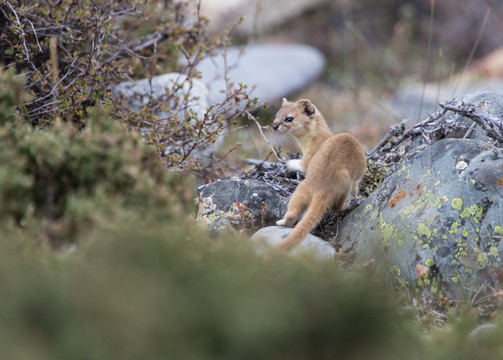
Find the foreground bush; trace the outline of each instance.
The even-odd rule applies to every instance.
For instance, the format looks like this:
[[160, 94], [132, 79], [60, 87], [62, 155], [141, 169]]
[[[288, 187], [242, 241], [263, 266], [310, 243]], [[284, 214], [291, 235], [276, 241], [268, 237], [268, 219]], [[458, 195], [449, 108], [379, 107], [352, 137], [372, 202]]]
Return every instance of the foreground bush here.
[[206, 232], [190, 229], [194, 226], [179, 220], [169, 225], [154, 221], [147, 227], [131, 227], [120, 222], [94, 233], [91, 239], [80, 239], [84, 245], [77, 254], [47, 252], [42, 248], [33, 248], [20, 236], [5, 237], [0, 245], [0, 358], [5, 359], [233, 359], [453, 359], [498, 359], [503, 355], [503, 347], [500, 341], [503, 329], [501, 321], [490, 335], [471, 341], [468, 335], [477, 324], [469, 315], [443, 329], [422, 335], [413, 317], [405, 317], [396, 300], [396, 293], [369, 279], [370, 275], [343, 272], [333, 263], [319, 263], [306, 258], [273, 257], [265, 261], [248, 249], [245, 241], [224, 239], [209, 248]]
[[22, 247], [3, 243], [0, 258], [0, 295], [4, 299], [0, 314], [0, 354], [0, 358], [77, 359], [330, 359], [360, 359], [415, 358], [406, 354], [417, 346], [402, 318], [393, 313], [393, 304], [383, 291], [358, 277], [341, 274], [333, 263], [317, 264], [307, 259], [296, 261], [280, 257], [266, 262], [237, 241], [223, 241], [209, 250], [205, 232], [191, 230], [180, 222], [175, 227], [157, 224], [158, 230], [132, 229], [126, 226], [123, 230], [103, 231], [97, 236], [103, 240], [83, 248], [78, 256], [63, 259], [55, 253], [35, 254]]

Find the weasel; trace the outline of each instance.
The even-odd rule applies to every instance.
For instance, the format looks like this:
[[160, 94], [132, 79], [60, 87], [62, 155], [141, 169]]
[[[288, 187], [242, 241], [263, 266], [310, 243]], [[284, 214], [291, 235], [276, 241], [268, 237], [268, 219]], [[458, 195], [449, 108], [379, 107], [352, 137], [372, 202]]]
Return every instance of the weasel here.
[[283, 219], [277, 221], [277, 225], [293, 227], [302, 211], [306, 210], [303, 217], [288, 236], [274, 247], [289, 251], [301, 242], [316, 226], [329, 209], [339, 214], [346, 207], [345, 203], [350, 193], [354, 198], [358, 192], [358, 185], [366, 169], [366, 155], [362, 146], [354, 136], [348, 133], [333, 134], [323, 116], [309, 100], [303, 99], [293, 103], [283, 98], [281, 108], [277, 113], [273, 122], [272, 128], [280, 133], [291, 134], [296, 140], [302, 151], [303, 156], [301, 160], [287, 160], [287, 168], [291, 170], [299, 170], [305, 172], [305, 179], [298, 185], [289, 202], [287, 211]]

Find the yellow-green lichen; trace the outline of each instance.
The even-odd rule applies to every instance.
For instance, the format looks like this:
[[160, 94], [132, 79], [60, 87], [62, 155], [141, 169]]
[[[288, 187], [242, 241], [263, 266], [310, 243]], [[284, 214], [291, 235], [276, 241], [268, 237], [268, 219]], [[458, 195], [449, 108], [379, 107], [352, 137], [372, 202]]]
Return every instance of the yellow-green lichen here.
[[459, 211], [462, 211], [463, 207], [463, 202], [461, 198], [454, 198], [451, 203], [452, 208]]
[[368, 204], [364, 209], [364, 214], [366, 214], [371, 210], [373, 209], [373, 205], [372, 204]]
[[484, 252], [480, 252], [477, 257], [477, 268], [480, 270], [486, 267], [486, 266], [488, 262], [488, 255]]
[[439, 184], [440, 186], [441, 181], [440, 183], [440, 180], [437, 180], [434, 184], [434, 185], [436, 188]]
[[459, 281], [459, 277], [457, 276], [452, 276], [450, 279], [452, 282], [457, 284]]
[[438, 290], [438, 285], [439, 285], [437, 280], [435, 279], [434, 279], [431, 287], [430, 290], [432, 294], [437, 294]]
[[207, 217], [208, 221], [208, 224], [211, 224], [219, 218], [219, 216], [215, 214], [211, 214]]
[[394, 230], [394, 226], [391, 224], [382, 223], [380, 227], [380, 233], [382, 240], [382, 245], [386, 247], [391, 245], [391, 241], [393, 234]]
[[479, 219], [481, 218], [483, 213], [483, 209], [482, 207], [475, 204], [465, 208], [459, 216], [463, 219], [472, 216], [475, 223], [479, 223]]
[[432, 233], [428, 226], [422, 223], [419, 223], [418, 226], [417, 233], [421, 236], [426, 236], [426, 238], [430, 238], [430, 237]]
[[462, 236], [466, 238], [467, 236], [468, 238], [469, 232], [469, 231], [465, 229], [463, 229], [461, 233]]
[[468, 255], [467, 254], [467, 247], [468, 247], [467, 243], [463, 241], [458, 239], [457, 241], [456, 239], [456, 244], [458, 249], [456, 253], [455, 254], [455, 258], [457, 258]]
[[377, 207], [371, 214], [370, 219], [371, 220], [373, 220], [377, 218], [379, 212]]
[[461, 225], [457, 222], [453, 222], [451, 226], [451, 230], [449, 230], [449, 234], [458, 234], [459, 232], [458, 227]]
[[391, 266], [390, 269], [391, 271], [396, 273], [398, 276], [399, 278], [401, 275], [401, 271], [399, 267], [395, 265]]
[[407, 206], [403, 209], [400, 215], [400, 218], [403, 219], [408, 216], [415, 214], [421, 211], [426, 207], [432, 206], [439, 208], [441, 207], [442, 201], [446, 201], [447, 199], [444, 200], [444, 198], [436, 196], [434, 192], [431, 190], [426, 191], [426, 186], [423, 189], [423, 194], [418, 197], [418, 199]]
[[491, 254], [495, 257], [498, 257], [499, 256], [499, 252], [497, 247], [493, 246], [491, 246], [489, 250]]
[[497, 225], [494, 228], [494, 232], [499, 235], [503, 235], [503, 228], [501, 226]]
[[378, 222], [380, 231], [379, 236], [384, 247], [393, 246], [395, 249], [401, 247], [405, 242], [407, 238], [406, 233], [406, 229], [399, 230], [395, 228], [395, 226], [391, 223], [385, 223], [381, 216]]
[[425, 260], [425, 264], [428, 268], [429, 267], [433, 266], [435, 262], [434, 261], [433, 259], [427, 259]]

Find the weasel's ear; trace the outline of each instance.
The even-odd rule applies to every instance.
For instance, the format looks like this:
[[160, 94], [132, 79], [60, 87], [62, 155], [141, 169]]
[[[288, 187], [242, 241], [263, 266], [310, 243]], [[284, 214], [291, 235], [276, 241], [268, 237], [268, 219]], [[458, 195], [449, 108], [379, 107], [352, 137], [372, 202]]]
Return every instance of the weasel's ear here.
[[311, 116], [316, 112], [316, 108], [315, 107], [309, 100], [305, 99], [301, 99], [296, 102], [296, 104], [301, 110], [302, 108], [303, 113], [310, 117]]
[[282, 101], [282, 105], [286, 104], [288, 101], [286, 98], [283, 98]]

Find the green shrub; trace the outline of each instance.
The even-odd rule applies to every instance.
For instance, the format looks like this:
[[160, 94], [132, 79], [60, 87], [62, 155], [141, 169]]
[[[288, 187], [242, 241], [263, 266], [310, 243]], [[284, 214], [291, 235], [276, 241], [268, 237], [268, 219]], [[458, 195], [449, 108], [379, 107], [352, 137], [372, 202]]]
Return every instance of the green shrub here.
[[176, 194], [174, 176], [168, 177], [157, 155], [149, 150], [139, 135], [128, 131], [124, 126], [112, 119], [106, 109], [89, 110], [89, 125], [82, 131], [72, 124], [59, 122], [41, 132], [14, 115], [14, 104], [21, 102], [20, 95], [12, 96], [11, 85], [15, 88], [23, 87], [21, 78], [15, 79], [12, 74], [0, 72], [0, 81], [7, 85], [0, 90], [0, 194], [2, 222], [14, 219], [19, 225], [31, 217], [45, 220], [47, 224], [46, 232], [55, 245], [63, 241], [72, 241], [78, 228], [87, 227], [97, 221], [106, 221], [104, 218], [127, 212], [140, 219], [146, 211], [152, 211], [160, 218], [168, 218], [178, 211], [181, 202]]

